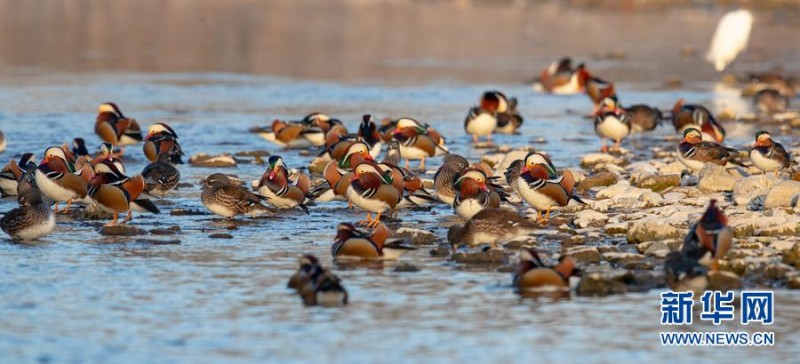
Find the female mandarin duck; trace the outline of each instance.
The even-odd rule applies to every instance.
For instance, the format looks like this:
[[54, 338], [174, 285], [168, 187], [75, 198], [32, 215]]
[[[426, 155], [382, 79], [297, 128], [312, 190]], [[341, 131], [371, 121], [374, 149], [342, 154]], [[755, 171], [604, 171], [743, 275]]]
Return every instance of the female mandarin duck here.
[[[575, 180], [570, 170], [565, 170], [561, 177], [557, 177], [557, 172], [547, 158], [538, 153], [529, 153], [525, 160], [524, 164], [521, 168], [519, 177], [515, 181], [517, 191], [526, 202], [537, 210], [537, 219], [542, 223], [547, 222], [552, 208], [558, 206], [567, 206], [570, 200], [575, 200], [580, 203], [584, 203], [581, 199], [574, 195]], [[543, 210], [547, 213], [542, 217]]]
[[442, 166], [439, 168], [434, 176], [434, 193], [439, 200], [449, 205], [452, 205], [455, 199], [457, 192], [454, 186], [455, 180], [461, 175], [463, 171], [469, 167], [469, 162], [462, 156], [455, 154], [449, 154], [443, 158]]
[[389, 260], [397, 259], [401, 255], [407, 252], [409, 248], [398, 244], [401, 240], [395, 242], [387, 243], [387, 239], [389, 235], [389, 230], [383, 223], [379, 223], [369, 234], [359, 230], [352, 224], [347, 223], [340, 223], [337, 228], [337, 234], [331, 249], [332, 255], [336, 258], [380, 259]]
[[544, 265], [535, 249], [530, 248], [520, 250], [520, 262], [513, 279], [513, 285], [520, 291], [548, 288], [568, 289], [569, 285], [569, 279], [576, 270], [574, 260], [569, 256], [562, 256], [559, 260], [558, 266], [550, 267]]
[[775, 172], [777, 176], [781, 170], [791, 167], [792, 157], [786, 150], [781, 143], [773, 141], [771, 135], [765, 131], [758, 131], [755, 136], [756, 140], [754, 146], [749, 153], [749, 157], [755, 166], [765, 172]]
[[0, 222], [0, 228], [14, 240], [20, 240], [25, 241], [38, 239], [52, 232], [56, 224], [55, 216], [46, 203], [42, 200], [42, 196], [39, 190], [34, 188], [19, 196], [18, 201], [20, 206], [5, 213]]
[[[732, 245], [733, 233], [732, 229], [728, 224], [728, 219], [722, 211], [717, 205], [717, 201], [712, 199], [709, 203], [709, 205], [699, 221], [690, 228], [689, 233], [686, 237], [682, 246], [681, 251], [685, 256], [699, 261], [714, 270], [718, 269], [718, 260], [725, 257]], [[709, 265], [708, 259], [711, 260]]]
[[234, 183], [227, 175], [220, 173], [216, 173], [207, 177], [202, 189], [201, 200], [204, 206], [210, 211], [215, 214], [231, 219], [239, 215], [245, 215], [256, 216], [271, 212], [272, 211], [261, 203], [267, 198], [254, 193], [239, 185]]
[[489, 188], [487, 175], [483, 171], [476, 169], [468, 169], [453, 183], [458, 191], [452, 205], [457, 215], [466, 220], [468, 220], [485, 208], [500, 208], [501, 196], [494, 188]]
[[674, 127], [677, 132], [683, 132], [689, 128], [694, 128], [702, 131], [702, 140], [720, 143], [724, 142], [725, 134], [725, 130], [716, 120], [710, 111], [702, 105], [686, 104], [683, 99], [679, 99], [674, 106], [672, 112], [672, 118]]
[[98, 114], [96, 119], [95, 132], [104, 142], [117, 146], [123, 146], [136, 144], [142, 141], [141, 129], [138, 123], [135, 119], [125, 117], [115, 103], [108, 102], [100, 105], [98, 109]]
[[[394, 210], [401, 200], [404, 192], [392, 185], [391, 176], [383, 172], [378, 165], [371, 161], [365, 161], [355, 167], [353, 177], [346, 193], [348, 200], [353, 204], [367, 211], [367, 216], [363, 223], [373, 227], [380, 223], [380, 218], [383, 212], [390, 210]], [[372, 221], [371, 213], [377, 213], [376, 218]]]
[[174, 164], [183, 164], [182, 158], [184, 153], [178, 141], [178, 137], [174, 130], [171, 127], [165, 123], [157, 123], [152, 125], [148, 128], [148, 132], [144, 139], [143, 151], [148, 161], [153, 162], [157, 160], [161, 150], [160, 145], [166, 142], [170, 142], [171, 148], [168, 152], [170, 156], [169, 161]]
[[699, 171], [704, 167], [706, 163], [712, 163], [723, 166], [730, 162], [734, 162], [733, 159], [738, 154], [738, 150], [722, 146], [716, 143], [702, 140], [702, 136], [699, 130], [694, 128], [687, 128], [684, 133], [684, 137], [678, 147], [677, 159], [688, 168], [694, 171]]
[[261, 195], [267, 198], [267, 202], [277, 208], [282, 209], [290, 209], [299, 206], [307, 215], [309, 212], [308, 208], [304, 203], [309, 192], [310, 184], [310, 179], [306, 175], [299, 173], [292, 178], [281, 156], [273, 155], [268, 158], [267, 163], [268, 167], [257, 184], [257, 192]]
[[490, 244], [493, 248], [497, 246], [499, 242], [505, 241], [520, 236], [530, 234], [536, 230], [536, 225], [515, 211], [496, 208], [485, 208], [476, 214], [463, 225], [454, 225], [448, 231], [448, 240], [453, 250], [457, 249], [460, 245], [465, 244], [471, 247], [477, 246], [481, 244]]
[[63, 150], [59, 147], [50, 147], [45, 152], [45, 156], [35, 173], [36, 186], [40, 189], [43, 194], [55, 202], [55, 213], [59, 213], [58, 206], [59, 202], [66, 202], [67, 206], [63, 213], [69, 213], [73, 200], [84, 199], [87, 195], [87, 185], [86, 181], [74, 173], [74, 166], [68, 162]]

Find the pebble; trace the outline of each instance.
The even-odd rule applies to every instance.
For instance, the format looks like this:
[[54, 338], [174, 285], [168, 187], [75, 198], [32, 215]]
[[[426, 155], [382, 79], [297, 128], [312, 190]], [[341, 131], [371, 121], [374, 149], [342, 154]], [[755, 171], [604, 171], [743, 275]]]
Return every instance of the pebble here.
[[741, 278], [737, 275], [731, 272], [725, 271], [719, 270], [721, 271], [713, 271], [708, 274], [708, 283], [707, 290], [726, 291], [734, 290], [742, 288], [742, 283]]
[[507, 263], [508, 257], [504, 251], [499, 249], [490, 249], [483, 251], [458, 251], [453, 256], [454, 262], [466, 264], [502, 264]]
[[209, 238], [214, 239], [233, 239], [233, 237], [231, 234], [225, 233], [216, 233], [208, 235]]
[[432, 232], [425, 230], [410, 228], [403, 227], [396, 230], [392, 236], [394, 238], [400, 238], [408, 240], [411, 243], [417, 245], [433, 245], [441, 240]]
[[175, 216], [190, 216], [207, 215], [207, 212], [197, 209], [193, 209], [175, 208], [170, 211], [170, 215]]
[[596, 165], [601, 164], [611, 164], [619, 166], [626, 161], [622, 158], [618, 158], [613, 156], [609, 154], [601, 153], [590, 153], [583, 156], [579, 165], [584, 168], [590, 169]]
[[576, 213], [574, 222], [577, 226], [581, 228], [592, 227], [602, 227], [608, 219], [608, 216], [600, 212], [592, 210], [583, 210]]
[[576, 293], [580, 296], [607, 296], [611, 294], [622, 294], [627, 292], [627, 288], [625, 284], [606, 275], [598, 273], [592, 273], [582, 277], [576, 289]]
[[147, 231], [143, 229], [136, 226], [123, 224], [118, 224], [116, 225], [103, 226], [100, 230], [100, 235], [115, 236], [128, 236], [147, 235]]
[[771, 174], [759, 175], [746, 177], [736, 183], [733, 189], [734, 202], [736, 205], [745, 206], [756, 197], [762, 195], [766, 195], [772, 187], [780, 182], [780, 178]]
[[578, 263], [584, 264], [593, 263], [599, 263], [601, 260], [601, 254], [596, 247], [575, 247], [567, 250], [566, 255], [570, 256]]
[[606, 187], [611, 185], [616, 184], [619, 178], [617, 174], [609, 172], [601, 172], [586, 177], [578, 184], [577, 189], [582, 192], [585, 192], [595, 187]]
[[648, 189], [655, 192], [660, 192], [667, 189], [671, 187], [675, 187], [680, 186], [681, 182], [681, 176], [678, 174], [670, 174], [668, 175], [654, 175], [646, 176], [641, 178], [636, 181], [636, 186], [642, 188]]
[[237, 164], [236, 160], [231, 156], [227, 154], [223, 154], [214, 156], [204, 153], [200, 153], [194, 155], [190, 157], [189, 161], [190, 165], [196, 167], [219, 168], [224, 168], [235, 167]]
[[706, 163], [698, 175], [699, 180], [698, 183], [698, 188], [704, 192], [714, 192], [729, 191], [733, 190], [734, 186], [737, 182], [737, 178], [730, 174], [724, 167], [711, 163]]
[[418, 272], [421, 270], [418, 266], [408, 263], [401, 263], [394, 267], [392, 271], [395, 272]]
[[181, 230], [180, 226], [175, 225], [168, 228], [157, 228], [149, 230], [150, 233], [156, 235], [175, 235], [181, 232]]
[[668, 239], [673, 238], [682, 238], [686, 233], [686, 229], [677, 228], [664, 221], [664, 218], [658, 217], [651, 217], [632, 222], [629, 230], [626, 235], [627, 241], [632, 244], [636, 244], [642, 242]]
[[796, 181], [788, 181], [788, 180], [779, 183], [770, 189], [765, 198], [764, 203], [764, 208], [787, 207], [793, 207], [798, 205], [798, 199], [800, 199], [800, 182]]
[[177, 239], [139, 239], [134, 242], [138, 243], [152, 245], [177, 245], [181, 244], [181, 240]]

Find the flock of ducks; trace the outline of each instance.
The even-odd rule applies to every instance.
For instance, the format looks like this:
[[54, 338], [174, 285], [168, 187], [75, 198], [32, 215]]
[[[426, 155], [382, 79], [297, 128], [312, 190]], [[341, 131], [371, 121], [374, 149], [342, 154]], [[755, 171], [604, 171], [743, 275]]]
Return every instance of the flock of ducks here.
[[[222, 173], [214, 173], [203, 180], [201, 199], [204, 206], [214, 214], [230, 219], [243, 215], [256, 216], [297, 208], [310, 214], [310, 205], [339, 200], [365, 212], [365, 218], [355, 223], [343, 222], [338, 225], [331, 251], [334, 258], [394, 259], [409, 249], [400, 241], [389, 240], [391, 232], [384, 223], [387, 215], [396, 216], [404, 209], [437, 203], [448, 204], [464, 222], [450, 228], [446, 237], [455, 251], [461, 247], [491, 246], [532, 232], [549, 221], [552, 209], [585, 202], [576, 194], [576, 179], [569, 170], [559, 171], [545, 152], [509, 153], [497, 169], [449, 152], [445, 138], [434, 127], [410, 117], [377, 121], [365, 114], [355, 133], [350, 133], [340, 120], [314, 112], [297, 121], [276, 120], [258, 134], [284, 149], [317, 149], [325, 166], [321, 178], [315, 178], [288, 166], [279, 154], [268, 157], [263, 175], [248, 188], [241, 181]], [[57, 212], [68, 213], [76, 203], [89, 210], [112, 215], [108, 226], [132, 221], [134, 212], [160, 213], [150, 198], [165, 198], [180, 182], [179, 166], [184, 155], [176, 132], [164, 122], [151, 125], [144, 136], [137, 121], [122, 114], [117, 104], [100, 104], [94, 130], [104, 143], [95, 157], [89, 154], [83, 138], [75, 138], [71, 149], [68, 145], [47, 147], [39, 165], [33, 152], [24, 154], [19, 161], [11, 160], [0, 172], [0, 188], [4, 196], [17, 196], [19, 207], [5, 213], [0, 226], [14, 240], [34, 240], [54, 230]], [[692, 171], [699, 171], [707, 163], [726, 165], [747, 158], [762, 171], [777, 173], [792, 166], [791, 155], [765, 131], [758, 132], [750, 153], [724, 146], [725, 131], [706, 107], [678, 100], [669, 114], [647, 105], [621, 106], [612, 83], [593, 76], [584, 64], [574, 68], [568, 57], [543, 70], [534, 88], [556, 94], [586, 93], [593, 103], [594, 126], [604, 152], [617, 151], [629, 134], [651, 131], [668, 119], [683, 137], [676, 149], [678, 160]], [[710, 255], [712, 269], [730, 245], [730, 233], [724, 213], [712, 202], [699, 222], [692, 228], [681, 251], [666, 260], [671, 286], [700, 276]], [[483, 137], [490, 144], [493, 133], [515, 134], [523, 123], [517, 100], [497, 91], [486, 91], [468, 112], [463, 125], [477, 147]], [[297, 290], [306, 304], [344, 305], [349, 298], [339, 279], [314, 256], [304, 255], [288, 286]], [[571, 257], [562, 257], [554, 267], [545, 264], [534, 249], [523, 249], [513, 283], [520, 290], [550, 287], [569, 288], [569, 278], [578, 272]], [[143, 142], [143, 153], [150, 163], [138, 174], [129, 177], [122, 160], [126, 148]], [[767, 94], [791, 98], [786, 78], [774, 78], [755, 96], [760, 109]], [[411, 161], [419, 161], [419, 169], [424, 171], [426, 159], [442, 157], [442, 164], [428, 184], [411, 167]], [[524, 217], [508, 202], [512, 193], [538, 212], [535, 220]], [[605, 145], [606, 139], [615, 142], [610, 148]]]

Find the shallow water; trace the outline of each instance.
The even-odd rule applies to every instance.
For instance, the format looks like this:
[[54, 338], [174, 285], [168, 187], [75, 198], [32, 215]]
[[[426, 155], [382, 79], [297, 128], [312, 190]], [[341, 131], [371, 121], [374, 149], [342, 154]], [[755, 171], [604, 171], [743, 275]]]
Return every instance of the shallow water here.
[[[482, 268], [474, 269], [429, 256], [426, 246], [399, 259], [422, 269], [413, 273], [392, 272], [392, 261], [369, 269], [333, 265], [350, 293], [351, 305], [342, 309], [306, 308], [285, 286], [300, 253], [314, 253], [330, 266], [330, 249], [335, 223], [362, 218], [362, 213], [344, 210], [344, 204], [314, 205], [310, 217], [293, 211], [274, 218], [248, 221], [232, 232], [233, 240], [207, 239], [211, 232], [225, 231], [225, 225], [210, 216], [138, 215], [134, 223], [147, 229], [181, 225], [180, 245], [152, 245], [133, 238], [105, 238], [96, 233], [99, 223], [60, 220], [56, 232], [37, 245], [0, 244], [0, 362], [206, 362], [266, 360], [283, 362], [321, 360], [336, 362], [452, 361], [459, 360], [517, 362], [536, 360], [554, 361], [569, 353], [570, 361], [637, 362], [644, 358], [661, 361], [692, 358], [710, 362], [730, 357], [755, 359], [767, 356], [789, 361], [797, 356], [800, 293], [778, 290], [775, 348], [664, 348], [658, 343], [659, 292], [599, 298], [575, 297], [557, 302], [520, 299], [510, 288], [510, 274]], [[86, 137], [90, 146], [100, 144], [93, 132], [94, 107], [101, 101], [116, 100], [124, 112], [139, 119], [145, 125], [165, 119], [177, 130], [187, 155], [265, 149], [282, 154], [290, 167], [302, 167], [310, 160], [296, 151], [280, 151], [246, 129], [278, 117], [299, 117], [312, 110], [324, 110], [354, 128], [364, 111], [377, 117], [411, 115], [437, 126], [448, 138], [452, 150], [474, 159], [484, 152], [472, 149], [461, 128], [466, 109], [485, 88], [497, 87], [519, 98], [525, 121], [521, 136], [499, 136], [498, 142], [519, 147], [540, 136], [548, 143], [533, 145], [551, 153], [558, 167], [574, 166], [581, 155], [599, 147], [590, 121], [563, 111], [567, 109], [587, 110], [592, 105], [583, 97], [560, 97], [534, 94], [528, 87], [509, 85], [471, 85], [435, 82], [421, 87], [385, 87], [289, 80], [279, 78], [218, 74], [104, 74], [75, 76], [57, 74], [10, 78], [0, 86], [0, 123], [9, 140], [6, 159], [30, 150], [41, 154], [47, 145], [61, 144], [78, 135]], [[699, 84], [678, 92], [622, 87], [624, 99], [647, 101], [667, 109], [678, 95], [707, 104], [747, 107], [734, 93], [713, 93], [713, 85]], [[183, 166], [182, 179], [196, 186], [179, 190], [163, 208], [200, 208], [198, 180], [216, 170]], [[429, 229], [444, 237], [440, 221], [452, 221], [449, 207], [438, 206], [434, 215], [418, 212], [401, 212], [402, 225]], [[244, 164], [226, 171], [250, 180], [260, 177], [262, 165]], [[145, 163], [136, 146], [129, 149], [128, 171], [139, 171]], [[748, 143], [752, 131], [740, 126], [731, 131], [732, 145]], [[738, 323], [709, 328], [696, 324], [691, 330], [743, 329]], [[659, 139], [672, 132], [665, 126], [646, 138]], [[0, 200], [1, 210], [12, 208], [14, 201]]]

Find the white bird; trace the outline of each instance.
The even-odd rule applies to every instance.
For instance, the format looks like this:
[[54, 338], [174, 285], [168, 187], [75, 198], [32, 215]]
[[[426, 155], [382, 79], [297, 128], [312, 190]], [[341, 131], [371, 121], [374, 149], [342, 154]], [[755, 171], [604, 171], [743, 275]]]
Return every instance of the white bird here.
[[753, 16], [750, 11], [741, 9], [729, 12], [724, 15], [719, 22], [711, 42], [710, 48], [706, 56], [706, 60], [714, 64], [715, 69], [719, 72], [725, 69], [728, 65], [734, 61], [738, 54], [747, 48], [753, 21]]

